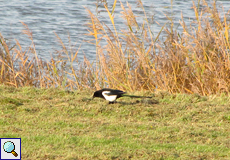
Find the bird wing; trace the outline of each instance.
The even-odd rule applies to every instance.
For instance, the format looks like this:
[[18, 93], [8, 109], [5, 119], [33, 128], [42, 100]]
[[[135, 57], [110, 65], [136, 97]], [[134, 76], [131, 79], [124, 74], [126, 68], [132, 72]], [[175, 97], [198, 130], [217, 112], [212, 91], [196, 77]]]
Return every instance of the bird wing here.
[[111, 90], [108, 92], [103, 93], [109, 96], [112, 95], [121, 95], [127, 93], [120, 90]]

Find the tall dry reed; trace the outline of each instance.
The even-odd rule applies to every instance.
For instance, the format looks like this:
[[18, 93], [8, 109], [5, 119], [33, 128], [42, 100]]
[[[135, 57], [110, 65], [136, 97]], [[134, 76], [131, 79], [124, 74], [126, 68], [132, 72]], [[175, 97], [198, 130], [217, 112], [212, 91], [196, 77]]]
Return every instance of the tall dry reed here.
[[[226, 12], [221, 18], [214, 1], [210, 7], [206, 1], [202, 1], [202, 5], [205, 6], [200, 12], [195, 3], [193, 1], [193, 7], [196, 19], [190, 24], [186, 24], [182, 14], [180, 24], [183, 29], [183, 33], [180, 33], [172, 27], [168, 28], [162, 26], [167, 38], [164, 40], [158, 39], [161, 32], [155, 37], [153, 37], [145, 11], [141, 1], [137, 1], [140, 8], [142, 8], [145, 16], [141, 25], [137, 23], [136, 18], [128, 2], [126, 9], [120, 1], [121, 8], [123, 9], [122, 16], [127, 27], [126, 30], [117, 31], [114, 19], [115, 18], [105, 5], [107, 11], [113, 28], [108, 28], [108, 25], [104, 25], [99, 19], [88, 10], [91, 20], [91, 28], [90, 33], [94, 36], [96, 41], [99, 41], [97, 35], [100, 34], [100, 38], [103, 37], [107, 42], [107, 46], [101, 46], [97, 42], [95, 47], [100, 48], [97, 53], [97, 69], [100, 74], [96, 74], [96, 79], [95, 84], [98, 88], [106, 86], [114, 88], [119, 88], [129, 90], [166, 90], [172, 93], [198, 93], [204, 95], [213, 94], [222, 92], [229, 93], [229, 68], [229, 42], [228, 38], [229, 28], [229, 23], [226, 18]], [[170, 20], [171, 26], [174, 26], [174, 22]], [[116, 6], [116, 0], [113, 6]]]
[[[138, 5], [142, 10], [144, 15], [142, 24], [137, 23], [136, 17], [129, 3], [124, 4], [115, 0], [111, 12], [105, 4], [104, 7], [108, 14], [111, 24], [106, 24], [96, 15], [86, 8], [90, 18], [90, 22], [88, 26], [89, 35], [94, 37], [90, 43], [94, 42], [96, 53], [96, 62], [92, 63], [85, 57], [83, 62], [79, 63], [77, 59], [78, 50], [74, 51], [67, 49], [60, 38], [56, 35], [63, 49], [59, 53], [63, 54], [57, 58], [53, 58], [49, 61], [45, 62], [38, 57], [33, 40], [32, 33], [24, 22], [25, 29], [24, 33], [27, 34], [31, 41], [31, 45], [26, 51], [22, 51], [19, 41], [11, 49], [1, 34], [0, 67], [1, 71], [0, 78], [0, 83], [10, 85], [17, 87], [24, 86], [47, 87], [61, 87], [73, 89], [80, 89], [89, 88], [98, 89], [104, 87], [108, 87], [122, 89], [130, 91], [139, 90], [147, 90], [151, 91], [160, 90], [166, 90], [172, 93], [198, 93], [203, 95], [214, 94], [223, 92], [228, 93], [230, 89], [230, 76], [229, 72], [230, 68], [229, 55], [229, 22], [227, 19], [227, 13], [220, 14], [214, 1], [211, 6], [204, 0], [202, 2], [198, 1], [198, 5], [193, 2], [193, 6], [195, 19], [191, 24], [186, 24], [181, 14], [180, 26], [183, 28], [183, 33], [173, 28], [175, 22], [167, 16], [171, 26], [163, 25], [157, 36], [153, 36], [148, 18], [141, 1], [138, 1]], [[114, 12], [117, 4], [122, 8], [122, 17], [126, 25], [126, 29], [118, 30], [116, 25]], [[160, 38], [163, 30], [167, 39]], [[199, 3], [202, 3], [203, 8], [199, 9]], [[100, 42], [106, 40], [106, 45]], [[77, 63], [77, 67], [73, 66]]]

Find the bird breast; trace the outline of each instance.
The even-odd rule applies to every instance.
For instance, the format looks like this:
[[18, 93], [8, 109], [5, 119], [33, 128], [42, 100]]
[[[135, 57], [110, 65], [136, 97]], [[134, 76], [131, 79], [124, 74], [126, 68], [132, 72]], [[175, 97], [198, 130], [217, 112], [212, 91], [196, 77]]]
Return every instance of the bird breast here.
[[102, 94], [106, 100], [110, 101], [111, 102], [115, 101], [117, 97], [117, 95], [108, 95], [106, 94], [111, 92], [109, 91], [103, 91]]

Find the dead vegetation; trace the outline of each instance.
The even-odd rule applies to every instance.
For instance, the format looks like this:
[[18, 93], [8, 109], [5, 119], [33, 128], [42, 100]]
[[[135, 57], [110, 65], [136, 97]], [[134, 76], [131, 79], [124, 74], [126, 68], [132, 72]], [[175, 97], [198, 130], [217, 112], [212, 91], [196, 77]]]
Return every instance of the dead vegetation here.
[[[156, 90], [166, 90], [172, 93], [197, 93], [202, 95], [206, 95], [220, 93], [228, 93], [230, 89], [230, 76], [229, 72], [230, 68], [229, 55], [229, 21], [227, 21], [227, 13], [220, 15], [214, 2], [210, 5], [205, 1], [201, 1], [203, 8], [200, 10], [198, 5], [194, 2], [193, 8], [196, 19], [190, 24], [186, 24], [182, 14], [180, 24], [183, 29], [182, 34], [173, 28], [173, 21], [168, 17], [171, 22], [171, 29], [162, 25], [162, 29], [155, 38], [152, 34], [150, 24], [147, 20], [147, 17], [143, 17], [143, 24], [137, 24], [136, 17], [128, 3], [125, 5], [120, 2], [121, 8], [123, 9], [122, 16], [125, 22], [127, 28], [118, 31], [114, 22], [115, 17], [113, 12], [116, 5], [116, 0], [111, 12], [106, 5], [104, 6], [109, 16], [112, 28], [110, 28], [88, 9], [86, 9], [90, 17], [91, 21], [88, 26], [89, 35], [95, 38], [90, 42], [95, 44], [96, 48], [96, 61], [93, 65], [86, 57], [76, 68], [72, 64], [78, 62], [77, 57], [78, 51], [69, 50], [65, 47], [60, 38], [56, 35], [62, 46], [63, 50], [61, 51], [68, 60], [64, 60], [61, 55], [60, 57], [46, 62], [40, 59], [37, 54], [33, 40], [33, 36], [27, 25], [22, 23], [25, 27], [24, 33], [27, 34], [31, 41], [31, 45], [27, 50], [23, 51], [18, 40], [15, 47], [10, 47], [0, 33], [1, 44], [0, 57], [0, 83], [17, 87], [28, 86], [43, 87], [47, 88], [60, 86], [65, 88], [76, 89], [92, 88], [93, 89], [107, 87], [122, 89], [129, 91], [142, 90], [148, 90], [152, 92]], [[158, 39], [163, 30], [166, 35], [166, 40]], [[143, 9], [144, 16], [146, 13], [140, 0], [138, 6]], [[101, 39], [107, 42], [105, 46], [100, 45]]]

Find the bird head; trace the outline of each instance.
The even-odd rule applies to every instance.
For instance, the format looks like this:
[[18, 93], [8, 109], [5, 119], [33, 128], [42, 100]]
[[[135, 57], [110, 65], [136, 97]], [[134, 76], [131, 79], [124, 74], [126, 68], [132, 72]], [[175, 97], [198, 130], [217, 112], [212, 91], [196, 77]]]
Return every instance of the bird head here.
[[102, 91], [95, 91], [92, 98], [93, 100], [96, 96], [97, 97], [103, 98], [102, 93]]
[[98, 93], [99, 94], [96, 90], [96, 92], [94, 92], [92, 99], [96, 98], [94, 97], [99, 97]]

